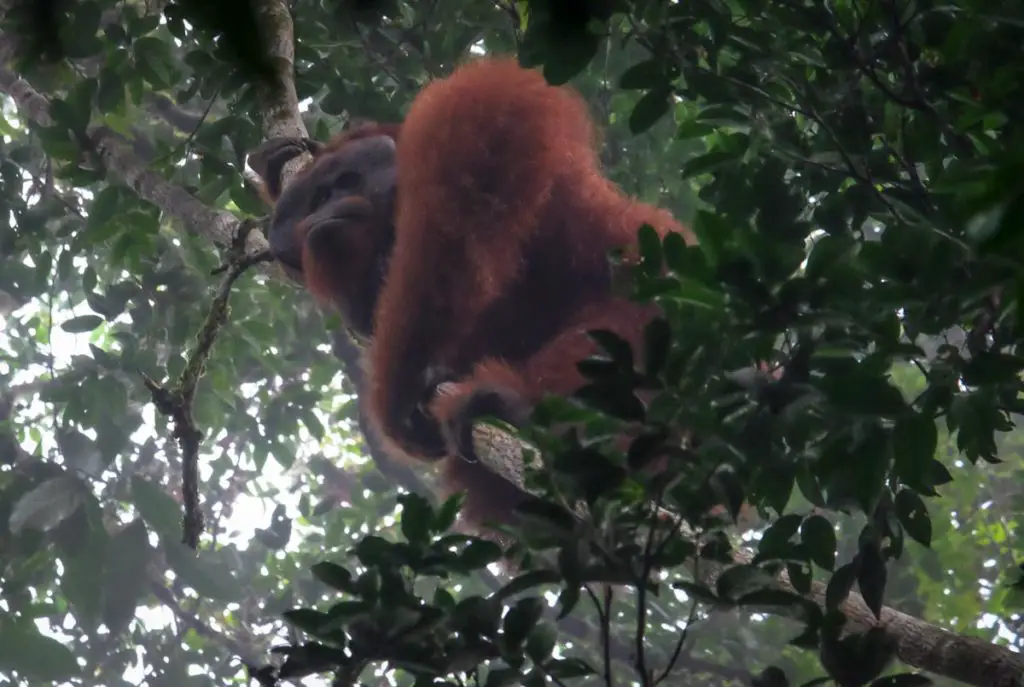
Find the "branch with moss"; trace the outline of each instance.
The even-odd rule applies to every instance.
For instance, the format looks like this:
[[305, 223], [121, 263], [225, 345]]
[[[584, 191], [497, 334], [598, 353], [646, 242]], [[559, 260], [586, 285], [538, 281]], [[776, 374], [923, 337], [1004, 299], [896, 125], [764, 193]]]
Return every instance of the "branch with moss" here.
[[228, 302], [233, 285], [241, 275], [254, 265], [271, 260], [269, 252], [264, 250], [254, 254], [246, 254], [245, 247], [248, 236], [254, 227], [253, 222], [245, 221], [240, 225], [229, 255], [229, 262], [213, 271], [213, 275], [227, 272], [218, 289], [196, 338], [196, 344], [187, 357], [186, 363], [175, 384], [171, 389], [167, 389], [139, 371], [157, 409], [172, 420], [174, 427], [173, 436], [178, 441], [182, 454], [182, 490], [184, 505], [183, 530], [183, 543], [193, 549], [197, 549], [199, 537], [205, 527], [199, 497], [198, 461], [202, 432], [195, 423], [193, 409], [197, 389], [219, 333], [230, 317]]

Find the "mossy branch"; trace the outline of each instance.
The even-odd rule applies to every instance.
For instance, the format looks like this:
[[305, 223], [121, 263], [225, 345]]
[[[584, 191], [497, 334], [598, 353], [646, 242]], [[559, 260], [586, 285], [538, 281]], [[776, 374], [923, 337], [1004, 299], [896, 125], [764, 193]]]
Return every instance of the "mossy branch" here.
[[226, 273], [211, 304], [204, 322], [196, 336], [196, 344], [187, 357], [185, 366], [172, 388], [168, 389], [139, 371], [157, 409], [173, 422], [173, 435], [182, 451], [183, 543], [195, 550], [205, 525], [199, 499], [198, 456], [203, 433], [197, 426], [192, 413], [198, 385], [221, 329], [228, 321], [230, 310], [228, 302], [234, 282], [252, 266], [272, 259], [268, 251], [247, 254], [245, 248], [248, 235], [256, 226], [250, 219], [240, 223], [230, 249], [228, 262], [213, 271], [210, 276]]

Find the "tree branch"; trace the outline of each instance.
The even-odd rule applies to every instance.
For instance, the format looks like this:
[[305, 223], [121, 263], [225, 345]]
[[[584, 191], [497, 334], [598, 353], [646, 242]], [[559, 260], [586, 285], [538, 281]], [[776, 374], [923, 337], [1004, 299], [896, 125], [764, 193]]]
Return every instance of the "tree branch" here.
[[[297, 96], [294, 78], [294, 28], [289, 8], [285, 0], [257, 0], [252, 3], [262, 29], [261, 35], [268, 37], [269, 44], [264, 47], [276, 69], [276, 83], [263, 85], [261, 89], [261, 112], [264, 122], [264, 131], [268, 137], [282, 136], [305, 137], [307, 132], [299, 113]], [[301, 165], [294, 161], [285, 167], [285, 178], [303, 165], [308, 158], [300, 155]]]
[[139, 371], [157, 409], [174, 422], [173, 436], [178, 440], [182, 453], [182, 493], [185, 511], [183, 519], [183, 543], [193, 549], [198, 548], [198, 540], [205, 526], [199, 499], [198, 461], [202, 432], [196, 425], [193, 415], [193, 409], [197, 387], [221, 328], [227, 323], [229, 314], [228, 301], [233, 283], [248, 269], [254, 265], [271, 259], [267, 251], [247, 255], [244, 248], [253, 226], [250, 222], [242, 222], [227, 265], [214, 270], [214, 274], [227, 271], [198, 334], [196, 343], [173, 389], [166, 389]]

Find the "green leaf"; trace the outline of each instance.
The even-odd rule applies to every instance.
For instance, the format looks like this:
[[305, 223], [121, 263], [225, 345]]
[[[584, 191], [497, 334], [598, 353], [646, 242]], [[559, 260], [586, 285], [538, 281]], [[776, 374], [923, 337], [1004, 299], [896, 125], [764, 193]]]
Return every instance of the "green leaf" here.
[[198, 553], [177, 541], [162, 540], [161, 545], [170, 568], [179, 576], [182, 583], [194, 589], [200, 596], [228, 603], [241, 601], [244, 597], [246, 592], [244, 585], [233, 574], [233, 567], [228, 565], [224, 550], [216, 551], [203, 550]]
[[739, 107], [734, 105], [721, 104], [717, 105], [712, 105], [704, 108], [694, 117], [698, 121], [714, 125], [714, 126], [743, 125], [749, 124], [750, 118], [750, 114]]
[[811, 515], [806, 518], [801, 526], [801, 540], [808, 552], [812, 561], [826, 570], [833, 570], [835, 564], [837, 540], [833, 525], [824, 517], [820, 515]]
[[459, 563], [462, 568], [469, 571], [481, 569], [501, 559], [503, 552], [501, 547], [497, 544], [487, 540], [479, 539], [469, 543], [469, 544], [459, 557]]
[[351, 572], [342, 566], [326, 561], [322, 561], [313, 565], [311, 570], [314, 576], [322, 582], [330, 587], [339, 591], [343, 591], [349, 593], [354, 593], [353, 578]]
[[[776, 666], [768, 666], [750, 683], [759, 687], [790, 687], [790, 683], [784, 671], [780, 668]], [[816, 684], [821, 684], [825, 681], [818, 682], [812, 681], [804, 684], [802, 687], [812, 687]]]
[[569, 538], [563, 541], [559, 549], [557, 558], [558, 570], [568, 585], [577, 589], [584, 577], [584, 564], [587, 559], [589, 546], [586, 541], [576, 538]]
[[580, 29], [557, 35], [549, 35], [545, 47], [549, 54], [545, 56], [543, 67], [543, 73], [547, 81], [553, 85], [563, 85], [582, 71], [587, 68], [596, 53], [600, 43], [600, 39], [582, 27]]
[[[754, 591], [744, 595], [736, 600], [736, 605], [749, 609], [756, 608], [772, 608], [776, 614], [799, 617], [805, 613], [814, 614], [817, 609], [812, 610], [813, 604], [797, 593], [782, 589], [766, 589]], [[798, 588], [798, 584], [794, 584], [794, 588]], [[792, 568], [788, 565], [787, 572]]]
[[305, 407], [300, 413], [302, 421], [311, 435], [318, 443], [323, 441], [326, 431], [322, 423], [316, 415], [311, 409]]
[[327, 615], [330, 623], [320, 628], [318, 634], [325, 635], [336, 629], [342, 628], [348, 625], [355, 619], [361, 616], [365, 616], [367, 612], [373, 609], [373, 604], [364, 600], [346, 600], [333, 604], [328, 610]]
[[1003, 353], [991, 352], [980, 352], [962, 366], [963, 383], [969, 386], [981, 386], [999, 383], [1009, 378], [1016, 377], [1024, 367], [1024, 357]]
[[37, 134], [43, 150], [49, 155], [59, 160], [70, 161], [76, 159], [79, 153], [80, 147], [78, 142], [64, 126], [56, 125], [39, 129]]
[[907, 411], [907, 405], [900, 390], [891, 384], [889, 378], [873, 374], [862, 365], [848, 358], [833, 359], [829, 360], [817, 354], [814, 358], [814, 365], [826, 373], [821, 379], [813, 381], [826, 395], [829, 401], [841, 411], [868, 416], [899, 416]]
[[441, 533], [448, 531], [454, 524], [456, 520], [464, 498], [464, 494], [456, 493], [445, 499], [438, 509], [432, 527], [433, 531]]
[[104, 114], [116, 113], [122, 108], [125, 102], [125, 83], [117, 71], [105, 66], [101, 71], [99, 79], [99, 86], [97, 94], [97, 106], [100, 112]]
[[68, 681], [79, 675], [81, 671], [74, 653], [57, 640], [43, 635], [31, 624], [17, 621], [9, 616], [0, 623], [0, 672], [8, 673], [17, 672], [23, 681], [33, 684]]
[[724, 466], [714, 472], [709, 479], [709, 485], [720, 502], [726, 506], [730, 517], [736, 520], [745, 502], [743, 488], [738, 476], [732, 469]]
[[652, 379], [661, 372], [668, 358], [672, 340], [671, 328], [666, 319], [660, 317], [654, 319], [645, 326], [644, 335], [644, 374]]
[[842, 684], [853, 685], [864, 685], [883, 672], [895, 655], [897, 645], [883, 627], [873, 627], [862, 633], [849, 633], [839, 640], [837, 632], [823, 632], [821, 639], [820, 657], [822, 665], [830, 676], [843, 676]]
[[666, 235], [663, 244], [664, 258], [667, 267], [680, 277], [703, 278], [709, 270], [699, 247], [691, 247], [686, 241], [681, 233], [673, 232]]
[[894, 504], [896, 512], [900, 522], [908, 534], [916, 541], [926, 547], [930, 547], [932, 536], [932, 524], [925, 504], [919, 495], [910, 489], [905, 488], [896, 493]]
[[830, 579], [826, 589], [826, 609], [831, 610], [839, 607], [847, 598], [857, 580], [857, 568], [853, 563], [849, 563], [838, 568]]
[[615, 363], [617, 368], [628, 370], [632, 370], [634, 366], [632, 349], [630, 343], [613, 331], [607, 330], [588, 330], [587, 334]]
[[84, 134], [92, 118], [92, 104], [98, 88], [98, 80], [94, 78], [86, 78], [77, 82], [69, 93], [66, 101], [74, 114], [74, 123], [73, 130], [80, 133]]
[[92, 57], [103, 50], [103, 45], [98, 36], [102, 15], [102, 8], [99, 2], [92, 0], [82, 0], [72, 5], [73, 9], [67, 22], [62, 26], [61, 37], [67, 56], [72, 59], [81, 59]]
[[878, 619], [883, 605], [888, 573], [885, 561], [880, 550], [877, 542], [869, 540], [863, 542], [855, 559], [857, 570], [857, 580], [860, 590], [865, 602]]
[[932, 459], [928, 465], [929, 483], [933, 487], [947, 484], [953, 481], [953, 477], [947, 468], [939, 460]]
[[735, 163], [737, 156], [735, 153], [721, 150], [714, 150], [703, 155], [694, 158], [688, 161], [684, 166], [682, 170], [681, 175], [684, 179], [712, 172], [726, 164]]
[[280, 550], [286, 547], [291, 537], [292, 531], [292, 520], [288, 518], [285, 506], [279, 503], [275, 508], [271, 517], [271, 525], [267, 528], [256, 528], [254, 534], [256, 540], [271, 550]]
[[930, 678], [922, 674], [906, 673], [894, 675], [879, 678], [871, 682], [870, 687], [924, 687], [935, 684]]
[[109, 540], [105, 541], [92, 532], [90, 537], [98, 542], [86, 542], [87, 546], [77, 555], [71, 555], [62, 551], [61, 558], [65, 573], [61, 577], [59, 590], [66, 599], [77, 621], [84, 627], [94, 631], [103, 621], [106, 589], [106, 570]]
[[321, 627], [325, 625], [330, 619], [327, 614], [308, 608], [302, 608], [286, 611], [282, 615], [285, 621], [304, 632], [313, 636], [317, 636]]
[[685, 279], [679, 281], [679, 288], [671, 296], [675, 301], [698, 307], [720, 312], [724, 310], [726, 305], [726, 297], [724, 293], [710, 288], [696, 281]]
[[968, 239], [977, 246], [983, 254], [1003, 253], [1014, 253], [1021, 245], [1020, 223], [1024, 216], [1024, 196], [1018, 186], [1011, 194], [973, 217], [968, 223], [965, 232]]
[[663, 264], [662, 241], [656, 230], [650, 224], [645, 224], [638, 229], [637, 238], [641, 266], [645, 275], [653, 277], [660, 273]]
[[641, 97], [634, 107], [629, 118], [629, 129], [633, 135], [643, 133], [649, 129], [668, 112], [671, 106], [672, 89], [667, 87], [652, 89]]
[[86, 228], [86, 238], [94, 244], [111, 237], [115, 235], [121, 226], [114, 220], [118, 212], [122, 208], [123, 192], [120, 186], [114, 185], [109, 185], [95, 195], [89, 207]]
[[64, 322], [60, 325], [62, 330], [69, 333], [81, 333], [90, 332], [94, 330], [104, 323], [104, 319], [97, 315], [82, 315], [71, 319]]
[[526, 597], [516, 602], [504, 617], [502, 627], [508, 647], [518, 647], [524, 642], [542, 616], [546, 605], [543, 600], [537, 597]]
[[370, 535], [362, 539], [354, 548], [354, 553], [363, 565], [370, 567], [392, 565], [395, 561], [396, 555], [395, 551], [396, 545], [376, 535]]
[[565, 680], [597, 674], [596, 670], [581, 659], [577, 658], [559, 658], [548, 662], [545, 667], [549, 675], [554, 678]]
[[424, 545], [429, 542], [434, 515], [432, 508], [425, 498], [417, 494], [404, 494], [398, 499], [402, 507], [401, 516], [401, 529], [404, 536], [409, 543]]
[[163, 89], [171, 87], [177, 79], [177, 71], [167, 43], [153, 36], [143, 36], [135, 41], [133, 45], [133, 52], [136, 64], [143, 77], [157, 89]]
[[[520, 670], [508, 667], [490, 667], [484, 687], [510, 687], [521, 684]], [[420, 687], [417, 683], [416, 687]]]
[[448, 611], [452, 610], [456, 604], [455, 600], [451, 593], [441, 587], [437, 587], [434, 592], [432, 603], [439, 608]]
[[938, 445], [938, 431], [935, 420], [919, 413], [912, 413], [899, 418], [891, 433], [891, 442], [894, 461], [894, 473], [903, 483], [915, 488], [930, 488], [932, 484], [931, 465]]
[[753, 593], [767, 590], [776, 589], [778, 585], [774, 577], [765, 571], [753, 565], [737, 564], [726, 569], [716, 582], [716, 593], [720, 597], [734, 601]]
[[546, 624], [538, 624], [529, 634], [526, 644], [526, 653], [535, 664], [542, 664], [550, 657], [555, 645], [557, 636], [555, 630], [550, 626]]
[[560, 582], [562, 578], [556, 572], [548, 570], [535, 570], [518, 575], [493, 595], [495, 599], [500, 601], [511, 597], [538, 586], [546, 584], [556, 584]]
[[257, 217], [264, 215], [266, 212], [266, 207], [259, 194], [248, 185], [235, 185], [230, 188], [229, 194], [231, 199], [238, 207], [243, 212], [249, 215]]
[[624, 90], [667, 89], [670, 78], [666, 70], [666, 61], [654, 58], [632, 65], [620, 76], [619, 87]]
[[779, 557], [785, 557], [791, 549], [789, 542], [796, 534], [801, 525], [802, 517], [798, 514], [790, 513], [782, 516], [777, 520], [764, 532], [758, 545], [758, 555], [759, 559]]
[[730, 237], [734, 232], [726, 219], [719, 215], [702, 209], [697, 211], [691, 228], [698, 241], [698, 247], [702, 252], [708, 262], [713, 265], [717, 264]]
[[681, 121], [676, 130], [675, 136], [676, 140], [703, 139], [716, 131], [715, 127], [707, 123], [701, 122], [694, 118]]
[[119, 634], [135, 616], [138, 605], [149, 593], [149, 577], [147, 571], [152, 553], [146, 528], [142, 520], [136, 519], [119, 532], [112, 536], [105, 568], [103, 621], [114, 635]]
[[540, 668], [535, 666], [522, 678], [522, 687], [547, 687], [549, 682], [546, 675]]
[[645, 419], [646, 409], [631, 387], [613, 383], [606, 384], [596, 383], [587, 385], [576, 391], [573, 396], [590, 407], [620, 420], [641, 422]]
[[82, 505], [87, 487], [79, 478], [71, 474], [64, 474], [45, 481], [18, 499], [10, 513], [8, 525], [11, 533], [18, 534], [27, 529], [49, 531], [71, 515]]
[[[790, 582], [795, 590], [800, 594], [806, 595], [810, 593], [812, 584], [813, 576], [812, 570], [810, 564], [805, 564], [797, 562], [787, 562], [786, 569]], [[740, 602], [745, 601], [742, 598]]]
[[681, 590], [689, 597], [710, 604], [719, 604], [724, 601], [705, 584], [701, 583], [682, 581], [677, 581], [672, 583], [672, 588]]
[[181, 535], [182, 510], [179, 504], [159, 486], [137, 475], [133, 475], [131, 479], [131, 496], [133, 504], [147, 524], [162, 537], [172, 541], [180, 539]]
[[560, 621], [569, 616], [577, 605], [581, 598], [580, 585], [564, 586], [559, 593], [557, 603], [560, 608], [557, 618]]
[[502, 606], [495, 600], [478, 597], [470, 597], [460, 601], [452, 612], [453, 628], [457, 630], [465, 630], [472, 633], [477, 633], [487, 636], [495, 636], [501, 617]]

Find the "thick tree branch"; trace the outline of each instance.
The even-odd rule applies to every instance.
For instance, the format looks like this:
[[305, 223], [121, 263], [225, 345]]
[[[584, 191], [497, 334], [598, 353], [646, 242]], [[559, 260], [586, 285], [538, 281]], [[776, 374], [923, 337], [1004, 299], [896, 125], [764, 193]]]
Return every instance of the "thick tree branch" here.
[[[299, 113], [297, 96], [294, 78], [294, 27], [287, 3], [282, 0], [260, 0], [252, 3], [262, 30], [261, 35], [266, 36], [269, 44], [264, 46], [276, 69], [276, 83], [263, 85], [261, 111], [264, 121], [264, 132], [269, 137], [281, 136], [306, 137], [307, 132]], [[300, 156], [302, 163], [294, 162], [286, 166], [285, 176], [306, 164], [304, 156]]]

